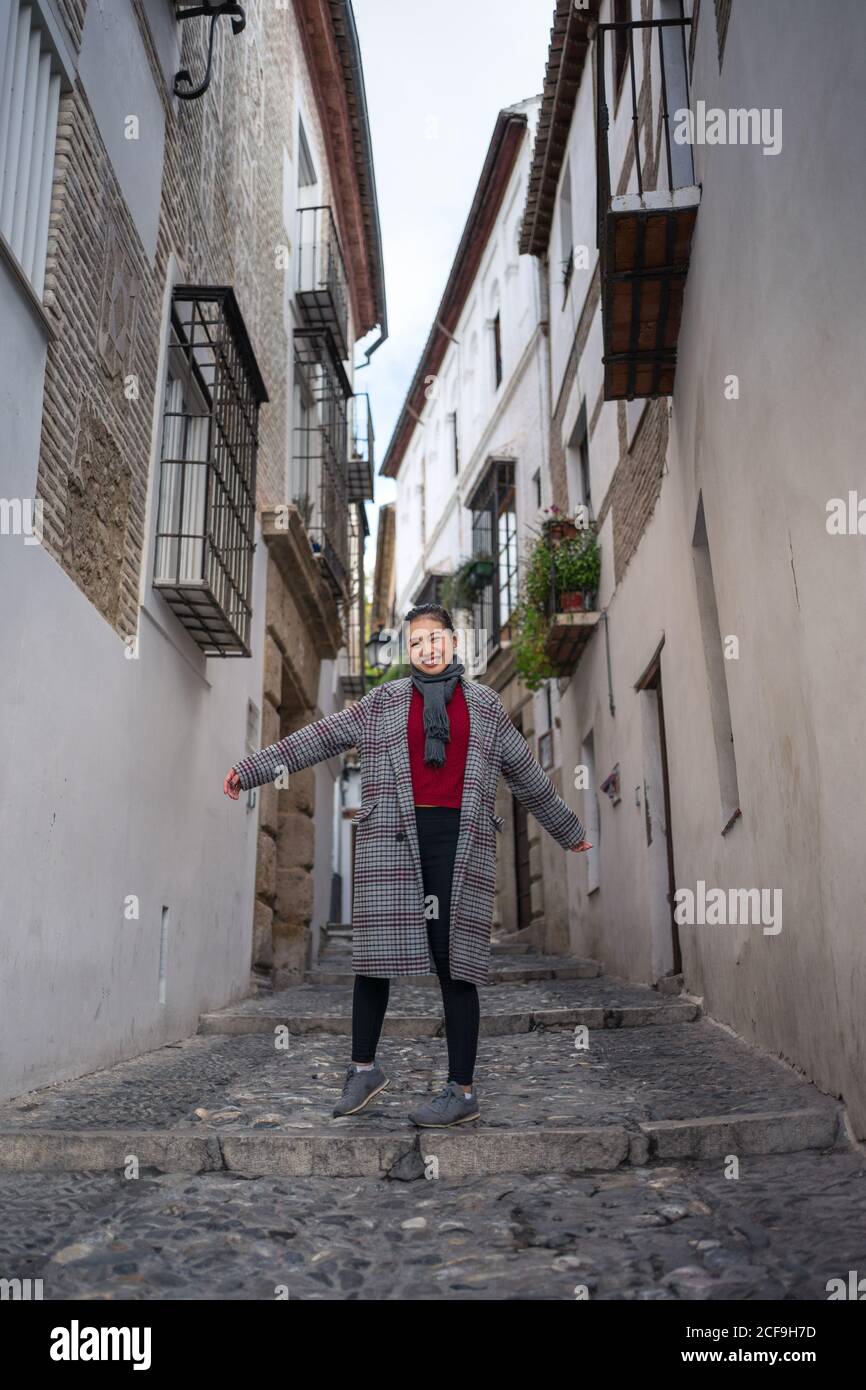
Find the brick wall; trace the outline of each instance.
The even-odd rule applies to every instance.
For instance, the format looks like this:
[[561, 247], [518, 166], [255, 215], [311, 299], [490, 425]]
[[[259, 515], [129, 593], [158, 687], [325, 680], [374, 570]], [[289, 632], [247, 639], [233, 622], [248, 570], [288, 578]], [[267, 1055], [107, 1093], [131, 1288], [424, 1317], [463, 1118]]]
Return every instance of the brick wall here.
[[648, 402], [630, 451], [627, 447], [625, 402], [617, 402], [620, 458], [597, 517], [599, 529], [611, 508], [613, 520], [614, 579], [619, 584], [653, 512], [661, 488], [667, 445], [669, 420], [667, 399], [660, 399]]

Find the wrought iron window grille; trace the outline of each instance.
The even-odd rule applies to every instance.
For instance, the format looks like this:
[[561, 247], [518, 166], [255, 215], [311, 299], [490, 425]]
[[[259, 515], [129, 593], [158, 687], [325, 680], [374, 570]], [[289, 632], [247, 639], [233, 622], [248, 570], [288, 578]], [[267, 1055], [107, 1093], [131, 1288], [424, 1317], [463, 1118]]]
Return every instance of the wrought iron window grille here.
[[160, 468], [153, 584], [206, 656], [250, 656], [251, 596], [259, 406], [269, 400], [232, 289], [227, 287], [176, 286], [173, 295]]
[[489, 581], [481, 588], [473, 610], [473, 621], [476, 631], [487, 633], [487, 654], [489, 659], [511, 636], [510, 619], [518, 600], [517, 520], [515, 506], [515, 464], [513, 460], [495, 460], [469, 500], [469, 508], [472, 514], [472, 555], [493, 556], [494, 572]]

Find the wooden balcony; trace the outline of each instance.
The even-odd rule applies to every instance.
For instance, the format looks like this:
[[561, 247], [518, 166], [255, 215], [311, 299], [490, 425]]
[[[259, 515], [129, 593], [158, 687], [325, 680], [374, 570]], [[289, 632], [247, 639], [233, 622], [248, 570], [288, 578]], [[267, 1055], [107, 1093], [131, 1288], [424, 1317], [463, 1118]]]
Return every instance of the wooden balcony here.
[[545, 654], [560, 676], [572, 674], [601, 617], [600, 611], [564, 611], [552, 614], [545, 644]]
[[[603, 332], [604, 398], [610, 400], [665, 396], [673, 394], [684, 293], [701, 190], [695, 185], [691, 146], [675, 142], [670, 119], [689, 105], [686, 30], [690, 19], [606, 23], [598, 27], [597, 59], [598, 139], [597, 162], [597, 198]], [[633, 163], [624, 192], [612, 195], [610, 173], [610, 119], [605, 90], [607, 53], [612, 54], [614, 80], [623, 83], [618, 121], [626, 118], [629, 88]], [[649, 82], [650, 100], [639, 100], [638, 93]], [[651, 160], [646, 157], [654, 139], [658, 141]]]

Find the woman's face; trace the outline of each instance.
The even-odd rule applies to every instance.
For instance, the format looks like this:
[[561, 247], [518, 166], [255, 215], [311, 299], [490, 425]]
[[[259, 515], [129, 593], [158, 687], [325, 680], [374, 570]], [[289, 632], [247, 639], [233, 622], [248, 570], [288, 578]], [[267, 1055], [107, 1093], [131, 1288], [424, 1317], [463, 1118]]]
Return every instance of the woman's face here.
[[426, 674], [437, 674], [444, 670], [452, 661], [455, 648], [455, 635], [451, 629], [444, 628], [440, 620], [431, 614], [413, 619], [409, 626], [409, 653], [411, 663]]

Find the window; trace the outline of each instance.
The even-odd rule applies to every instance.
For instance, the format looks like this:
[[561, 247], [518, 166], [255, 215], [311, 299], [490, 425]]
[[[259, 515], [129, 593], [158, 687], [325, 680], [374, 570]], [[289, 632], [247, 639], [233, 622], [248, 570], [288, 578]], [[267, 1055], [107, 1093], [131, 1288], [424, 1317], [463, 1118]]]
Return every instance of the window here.
[[570, 159], [566, 158], [563, 168], [559, 207], [560, 252], [564, 289], [564, 300], [567, 293], [573, 269], [573, 230]]
[[587, 862], [587, 892], [592, 893], [600, 888], [600, 846], [601, 830], [599, 804], [596, 788], [597, 779], [594, 740], [594, 731], [590, 731], [583, 742], [581, 753], [581, 764], [586, 770], [587, 785], [584, 792], [583, 809], [583, 819], [586, 837], [594, 847], [580, 856]]
[[456, 476], [459, 472], [460, 463], [459, 452], [458, 415], [456, 409], [449, 414], [448, 418], [451, 426], [452, 438], [452, 451], [453, 471]]
[[542, 489], [541, 472], [538, 468], [534, 474], [532, 480], [534, 489], [535, 505], [539, 510], [542, 506]]
[[314, 163], [302, 121], [299, 118], [298, 131], [298, 189], [313, 186], [318, 182]]
[[173, 295], [165, 395], [153, 584], [206, 655], [250, 656], [249, 637], [259, 406], [268, 399], [232, 289], [223, 287], [176, 286]]
[[494, 387], [498, 388], [502, 380], [502, 365], [501, 334], [500, 313], [497, 311], [492, 323], [493, 354], [494, 364]]
[[517, 522], [515, 506], [515, 465], [513, 461], [493, 461], [470, 503], [472, 518], [472, 555], [489, 556], [493, 559], [493, 575], [481, 591], [475, 605], [474, 622], [477, 629], [486, 631], [488, 656], [511, 637], [509, 620], [517, 604]]
[[430, 603], [441, 605], [444, 576], [436, 574], [431, 574], [426, 577], [416, 594], [412, 606], [419, 606]]
[[577, 507], [582, 505], [586, 507], [589, 521], [593, 518], [586, 406], [585, 401], [581, 407], [580, 413], [566, 453], [566, 459], [569, 506], [573, 516]]
[[740, 815], [738, 780], [727, 682], [726, 665], [702, 495], [700, 493], [692, 542], [697, 596], [717, 763], [722, 835], [726, 832]]
[[350, 576], [349, 525], [348, 426], [346, 402], [353, 392], [344, 371], [332, 353], [330, 334], [296, 329], [294, 336], [295, 419], [293, 457], [293, 501], [304, 517], [314, 552], [322, 557], [324, 579], [338, 599], [344, 598]]
[[464, 376], [466, 396], [470, 412], [470, 422], [473, 428], [477, 428], [480, 422], [481, 406], [481, 375], [478, 369], [479, 357], [479, 345], [478, 332], [474, 331], [471, 338], [468, 352], [467, 365]]
[[[61, 81], [61, 70], [34, 6], [11, 0], [5, 20], [0, 18], [0, 232], [37, 298], [42, 300]], [[0, 16], [7, 8], [0, 4]]]

